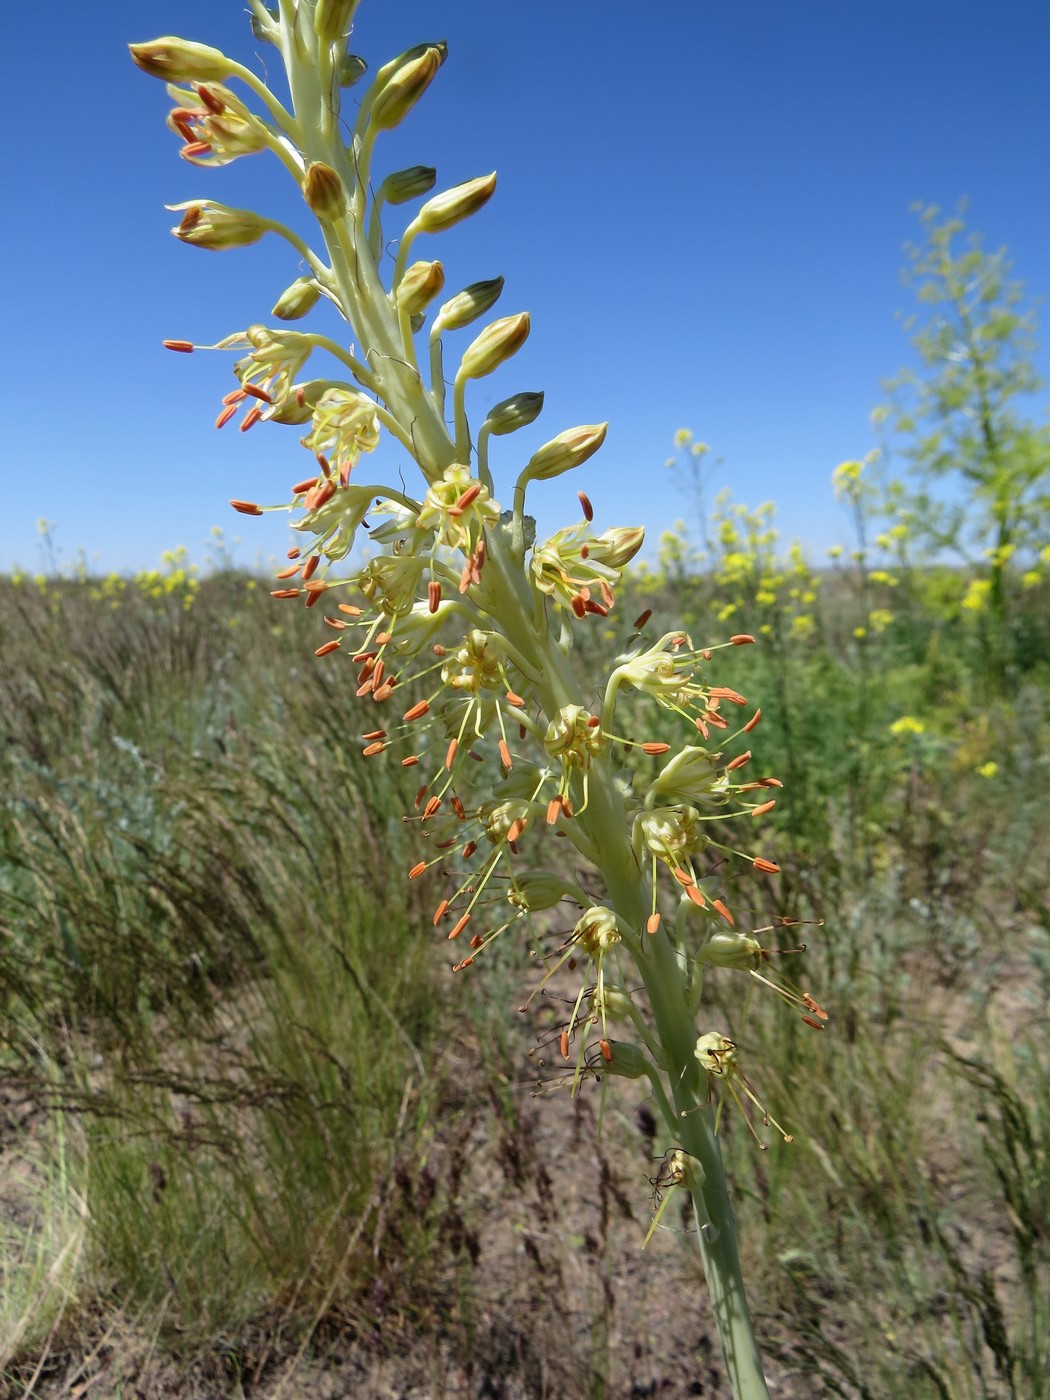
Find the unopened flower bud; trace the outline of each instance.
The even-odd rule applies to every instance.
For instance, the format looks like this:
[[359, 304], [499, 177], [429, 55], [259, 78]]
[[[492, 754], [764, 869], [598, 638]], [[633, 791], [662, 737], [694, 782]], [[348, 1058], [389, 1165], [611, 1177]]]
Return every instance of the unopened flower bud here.
[[341, 178], [333, 168], [323, 162], [313, 162], [308, 166], [302, 187], [304, 199], [311, 210], [318, 218], [331, 222], [341, 218], [346, 210], [346, 192]]
[[436, 180], [436, 170], [432, 167], [418, 165], [390, 173], [383, 181], [379, 191], [379, 199], [389, 205], [399, 205], [428, 193], [433, 187]]
[[537, 450], [520, 476], [520, 482], [532, 480], [548, 480], [580, 465], [596, 452], [605, 440], [608, 423], [594, 425], [586, 425], [567, 430]]
[[128, 46], [133, 60], [145, 73], [170, 81], [204, 82], [223, 79], [232, 73], [236, 65], [219, 50], [213, 47], [172, 36], [166, 36], [141, 44], [132, 44]]
[[406, 271], [396, 290], [395, 298], [398, 309], [412, 315], [422, 312], [443, 289], [445, 277], [443, 265], [438, 261], [428, 262], [420, 261], [412, 264]]
[[504, 285], [504, 277], [499, 277], [472, 284], [458, 293], [440, 308], [434, 327], [434, 333], [445, 330], [458, 330], [470, 324], [488, 311], [500, 296]]
[[[410, 51], [414, 56], [405, 55], [403, 61], [396, 61], [397, 66], [374, 99], [370, 115], [371, 124], [378, 130], [389, 130], [397, 126], [420, 99], [443, 63], [447, 52], [446, 44], [442, 43], [421, 46], [421, 51]], [[382, 79], [383, 69], [378, 77]]]
[[731, 932], [720, 932], [711, 935], [700, 950], [699, 960], [715, 966], [739, 970], [753, 970], [760, 964], [762, 949], [757, 940], [747, 934]]
[[322, 43], [329, 44], [341, 39], [348, 31], [351, 17], [357, 0], [317, 0], [314, 12], [314, 29]]
[[297, 279], [282, 293], [272, 310], [272, 314], [279, 319], [287, 321], [299, 319], [308, 313], [318, 301], [320, 294], [320, 287], [313, 278], [306, 276]]
[[506, 435], [530, 424], [537, 418], [543, 406], [544, 396], [543, 392], [521, 392], [504, 400], [491, 409], [485, 421], [485, 425], [493, 436]]
[[494, 321], [482, 331], [469, 346], [463, 356], [459, 373], [470, 379], [480, 378], [492, 372], [513, 355], [525, 341], [530, 331], [530, 318], [527, 312]]
[[251, 211], [236, 209], [206, 200], [202, 201], [188, 201], [166, 207], [173, 211], [184, 211], [182, 221], [170, 231], [183, 242], [211, 250], [250, 246], [258, 241], [268, 229], [268, 225], [262, 218]]
[[635, 1043], [611, 1040], [605, 1042], [609, 1052], [608, 1056], [603, 1053], [602, 1062], [597, 1063], [594, 1068], [604, 1074], [611, 1074], [633, 1079], [639, 1079], [648, 1073], [650, 1062], [643, 1050]]
[[591, 998], [591, 1006], [598, 1015], [604, 1014], [607, 1020], [622, 1022], [632, 1019], [635, 1010], [633, 1001], [630, 995], [624, 988], [606, 983], [600, 990], [596, 988]]
[[590, 545], [590, 555], [592, 559], [618, 570], [623, 568], [636, 554], [644, 541], [644, 527], [611, 527], [593, 540]]
[[445, 231], [479, 210], [491, 197], [496, 187], [497, 176], [495, 171], [486, 176], [474, 178], [436, 196], [427, 202], [420, 210], [413, 223], [421, 232], [434, 233]]
[[508, 899], [516, 907], [528, 912], [550, 909], [567, 897], [582, 903], [585, 897], [577, 886], [548, 871], [529, 871], [515, 877], [514, 883], [508, 891]]
[[337, 73], [337, 79], [340, 87], [348, 88], [354, 86], [364, 75], [367, 71], [367, 63], [363, 58], [355, 54], [347, 53], [340, 62]]

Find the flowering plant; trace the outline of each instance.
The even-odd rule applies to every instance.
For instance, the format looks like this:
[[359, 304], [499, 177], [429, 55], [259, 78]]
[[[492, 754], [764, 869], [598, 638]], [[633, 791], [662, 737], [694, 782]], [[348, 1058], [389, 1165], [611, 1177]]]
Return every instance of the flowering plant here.
[[[277, 220], [201, 198], [179, 205], [175, 236], [194, 246], [215, 250], [249, 245], [270, 232], [289, 243], [305, 267], [272, 308], [276, 324], [249, 326], [209, 348], [235, 350], [238, 387], [224, 397], [219, 427], [243, 411], [242, 430], [267, 421], [298, 425], [312, 464], [281, 504], [232, 501], [244, 515], [286, 509], [300, 538], [273, 596], [321, 608], [329, 634], [316, 655], [351, 663], [356, 693], [368, 711], [361, 742], [365, 760], [392, 750], [422, 776], [414, 805], [421, 855], [408, 877], [443, 865], [449, 880], [432, 920], [463, 952], [455, 968], [466, 969], [505, 931], [540, 910], [554, 935], [543, 982], [566, 963], [583, 969], [582, 986], [558, 1040], [574, 1082], [617, 1075], [647, 1081], [670, 1141], [667, 1183], [688, 1191], [729, 1377], [737, 1397], [767, 1394], [746, 1303], [717, 1129], [725, 1096], [772, 1124], [726, 1035], [696, 1026], [705, 969], [726, 968], [772, 986], [818, 1029], [827, 1017], [811, 997], [771, 971], [759, 941], [736, 930], [725, 883], [736, 870], [778, 873], [739, 833], [775, 805], [776, 778], [748, 776], [746, 738], [759, 722], [744, 697], [712, 680], [716, 650], [753, 642], [747, 633], [699, 646], [681, 629], [651, 637], [646, 614], [625, 629], [605, 676], [577, 674], [572, 656], [577, 632], [612, 613], [624, 570], [643, 543], [641, 527], [593, 530], [591, 502], [580, 492], [581, 520], [539, 542], [526, 507], [529, 488], [580, 466], [603, 445], [605, 423], [559, 433], [520, 465], [506, 510], [496, 498], [489, 444], [534, 422], [544, 395], [520, 392], [500, 402], [474, 430], [467, 409], [468, 385], [508, 362], [530, 334], [528, 313], [497, 317], [477, 333], [457, 360], [447, 404], [443, 338], [482, 319], [502, 294], [502, 278], [472, 284], [431, 309], [445, 289], [440, 260], [411, 260], [417, 240], [450, 229], [482, 208], [496, 189], [494, 173], [434, 195], [436, 172], [421, 165], [375, 177], [373, 163], [381, 137], [408, 117], [446, 60], [444, 43], [422, 43], [367, 75], [366, 64], [347, 48], [357, 0], [249, 0], [255, 35], [279, 50], [287, 79], [288, 105], [248, 69], [210, 47], [170, 37], [130, 46], [138, 67], [168, 81], [183, 158], [205, 168], [268, 150], [285, 166], [319, 225], [312, 246]], [[361, 462], [386, 431], [420, 468], [419, 489], [360, 481]], [[361, 353], [320, 334], [291, 329], [323, 296], [343, 314]], [[392, 268], [382, 258], [388, 211], [424, 199], [401, 234]], [[364, 89], [348, 139], [339, 111], [343, 89], [359, 82]], [[309, 378], [308, 363], [319, 350], [335, 361], [340, 377]], [[537, 850], [556, 835], [574, 858], [537, 864]], [[652, 703], [651, 729], [636, 733], [630, 694]], [[633, 747], [659, 762], [648, 777], [624, 761]], [[353, 545], [364, 532], [376, 551], [354, 566]], [[259, 112], [226, 85], [241, 83]], [[176, 352], [203, 348], [173, 339]]]

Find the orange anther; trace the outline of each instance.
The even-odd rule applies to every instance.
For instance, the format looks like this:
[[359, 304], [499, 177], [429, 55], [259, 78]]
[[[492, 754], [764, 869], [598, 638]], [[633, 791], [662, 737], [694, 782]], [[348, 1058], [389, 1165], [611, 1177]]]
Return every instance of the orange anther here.
[[460, 917], [449, 933], [448, 938], [451, 940], [459, 936], [470, 920], [470, 914], [466, 913]]
[[449, 900], [442, 900], [437, 907], [433, 916], [433, 925], [436, 926], [443, 919], [449, 908]]
[[645, 609], [634, 622], [633, 626], [636, 631], [644, 627], [652, 615], [652, 609]]
[[231, 500], [230, 505], [237, 511], [242, 514], [254, 516], [261, 515], [263, 512], [260, 506], [255, 503], [241, 500]]
[[755, 857], [752, 863], [754, 869], [761, 872], [770, 874], [781, 873], [781, 868], [776, 864], [761, 857]]
[[602, 1056], [606, 1063], [611, 1063], [613, 1059], [613, 1054], [612, 1047], [606, 1039], [600, 1039], [599, 1045]]
[[184, 340], [164, 340], [162, 343], [165, 349], [182, 353], [192, 353], [195, 347], [192, 342]]
[[568, 1031], [563, 1029], [559, 1038], [559, 1045], [562, 1058], [566, 1060], [569, 1058], [569, 1036]]
[[444, 767], [450, 771], [453, 765], [459, 745], [458, 739], [454, 737], [450, 740], [447, 748]]
[[301, 495], [306, 493], [317, 485], [318, 479], [316, 476], [298, 482], [292, 486], [291, 491], [293, 495]]
[[362, 740], [367, 742], [371, 740], [385, 738], [387, 737], [387, 731], [383, 729], [378, 729], [362, 735]]
[[279, 599], [294, 598], [299, 596], [301, 591], [297, 588], [287, 588], [285, 589], [271, 590], [271, 596]]
[[653, 912], [647, 920], [646, 925], [647, 932], [652, 936], [659, 930], [661, 923], [661, 914]]
[[239, 429], [242, 433], [248, 430], [262, 417], [262, 410], [257, 406], [252, 406], [245, 414], [239, 426]]
[[425, 872], [428, 864], [424, 861], [419, 861], [408, 871], [408, 878], [411, 880], [417, 878]]
[[747, 634], [735, 634], [729, 638], [731, 644], [735, 646], [750, 644], [754, 644], [756, 639], [753, 635]]
[[750, 815], [754, 818], [763, 814], [773, 809], [776, 805], [775, 799], [759, 805], [752, 810]]
[[430, 708], [429, 702], [425, 700], [421, 700], [404, 712], [403, 718], [405, 722], [410, 722], [420, 717], [428, 712]]
[[585, 519], [590, 523], [593, 519], [593, 507], [588, 497], [583, 491], [579, 491], [578, 496]]
[[747, 764], [750, 760], [752, 756], [750, 751], [746, 751], [730, 761], [726, 766], [726, 772], [738, 770]]
[[524, 699], [512, 691], [508, 690], [506, 695], [507, 701], [512, 707], [519, 708], [524, 707], [525, 703]]
[[479, 482], [474, 482], [463, 492], [456, 502], [452, 510], [460, 514], [469, 507], [479, 495], [481, 490], [481, 486]]
[[324, 580], [312, 580], [305, 585], [305, 590], [309, 593], [319, 593], [327, 590], [329, 586]]
[[697, 907], [704, 908], [706, 905], [706, 901], [702, 891], [695, 884], [691, 884], [685, 887], [687, 896]]
[[335, 638], [323, 644], [315, 650], [315, 656], [320, 657], [327, 655], [341, 648], [341, 642]]
[[431, 614], [436, 614], [441, 598], [441, 584], [437, 581], [431, 581], [428, 585], [428, 607]]
[[503, 739], [499, 740], [498, 750], [502, 764], [508, 769], [512, 767], [513, 763], [509, 748], [505, 740]]
[[716, 899], [711, 902], [711, 906], [723, 919], [728, 925], [733, 926], [735, 921], [729, 910], [721, 900]]
[[386, 749], [387, 744], [381, 741], [378, 741], [371, 744], [367, 745], [363, 751], [363, 756], [368, 757], [380, 753]]
[[743, 727], [743, 733], [751, 733], [757, 726], [761, 719], [762, 712], [759, 708]]
[[412, 755], [401, 760], [401, 766], [405, 768], [418, 765], [420, 761], [419, 757], [416, 755]]
[[299, 565], [295, 564], [276, 573], [275, 577], [279, 580], [283, 580], [295, 576], [299, 571]]
[[339, 610], [350, 616], [359, 617], [362, 615], [362, 611], [359, 607], [349, 604], [341, 603], [337, 605]]
[[304, 583], [309, 580], [316, 571], [320, 562], [320, 557], [315, 554], [307, 558], [303, 567], [303, 571], [302, 575]]
[[646, 754], [651, 756], [660, 755], [669, 751], [670, 745], [665, 742], [646, 742], [641, 745], [642, 751]]
[[441, 799], [436, 796], [432, 796], [427, 802], [423, 810], [423, 819], [427, 820], [437, 812], [441, 805]]
[[245, 394], [266, 404], [272, 403], [272, 397], [267, 391], [259, 386], [249, 382], [243, 382], [242, 387]]

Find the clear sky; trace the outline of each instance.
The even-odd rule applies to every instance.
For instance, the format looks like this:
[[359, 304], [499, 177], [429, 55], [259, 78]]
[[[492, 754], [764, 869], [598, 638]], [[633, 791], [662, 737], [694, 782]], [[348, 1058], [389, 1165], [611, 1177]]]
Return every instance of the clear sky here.
[[[532, 311], [533, 335], [516, 360], [475, 389], [474, 426], [488, 404], [519, 389], [546, 389], [547, 406], [523, 450], [574, 424], [610, 419], [608, 444], [582, 471], [537, 491], [541, 530], [578, 518], [574, 490], [583, 485], [596, 503], [598, 525], [645, 523], [653, 541], [685, 508], [665, 465], [675, 430], [687, 424], [725, 460], [716, 480], [749, 504], [776, 499], [783, 531], [820, 550], [848, 533], [828, 488], [834, 465], [873, 446], [868, 419], [883, 380], [908, 360], [907, 340], [893, 313], [910, 306], [899, 280], [903, 243], [918, 232], [910, 203], [970, 201], [969, 219], [991, 248], [1005, 243], [1033, 295], [1050, 294], [1050, 5], [1042, 0], [567, 0], [362, 0], [352, 47], [376, 66], [420, 39], [447, 38], [450, 57], [421, 106], [378, 150], [378, 172], [420, 162], [438, 166], [440, 188], [497, 168], [501, 186], [483, 213], [416, 254], [443, 257], [449, 292], [480, 277], [507, 276], [500, 312]], [[98, 570], [146, 568], [177, 544], [199, 559], [214, 524], [242, 537], [237, 557], [246, 565], [284, 550], [283, 524], [245, 520], [228, 510], [229, 496], [278, 501], [307, 462], [292, 428], [213, 431], [219, 399], [234, 383], [223, 356], [174, 356], [160, 347], [165, 336], [208, 342], [261, 319], [298, 271], [292, 251], [273, 238], [246, 252], [209, 253], [177, 244], [164, 203], [205, 196], [298, 219], [298, 198], [284, 173], [256, 157], [214, 172], [179, 161], [163, 85], [133, 68], [124, 45], [173, 31], [273, 65], [276, 53], [252, 41], [239, 0], [59, 2], [11, 7], [5, 18], [3, 70], [9, 116], [0, 257], [4, 273], [6, 417], [1, 450], [0, 570], [39, 565], [38, 517], [51, 519], [64, 558], [81, 550]], [[493, 452], [497, 479], [507, 484], [520, 464], [517, 438]]]

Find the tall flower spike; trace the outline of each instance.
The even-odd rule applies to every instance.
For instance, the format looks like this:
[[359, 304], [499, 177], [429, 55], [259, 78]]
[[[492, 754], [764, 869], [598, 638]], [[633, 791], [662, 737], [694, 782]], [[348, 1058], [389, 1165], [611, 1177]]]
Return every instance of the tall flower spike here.
[[[460, 348], [448, 414], [442, 340], [486, 317], [502, 293], [503, 278], [479, 279], [443, 302], [431, 318], [427, 358], [419, 355], [421, 320], [444, 290], [443, 263], [413, 255], [417, 238], [442, 234], [480, 210], [495, 193], [494, 172], [433, 195], [434, 170], [417, 164], [373, 181], [370, 166], [377, 144], [423, 100], [447, 53], [443, 43], [423, 43], [383, 64], [341, 112], [342, 87], [361, 79], [367, 64], [345, 48], [358, 0], [302, 0], [272, 9], [252, 0], [256, 31], [281, 56], [295, 110], [289, 113], [260, 78], [212, 48], [166, 37], [131, 50], [138, 66], [177, 85], [170, 122], [194, 164], [222, 164], [268, 145], [291, 178], [297, 218], [315, 216], [314, 247], [270, 217], [201, 199], [177, 206], [181, 241], [212, 249], [238, 248], [276, 231], [297, 255], [273, 311], [278, 327], [254, 324], [214, 346], [241, 352], [218, 422], [295, 424], [310, 460], [279, 507], [236, 498], [233, 508], [248, 516], [289, 509], [300, 544], [278, 572], [274, 597], [317, 610], [310, 645], [322, 666], [344, 656], [361, 706], [361, 758], [418, 769], [419, 787], [405, 819], [421, 844], [408, 876], [446, 880], [432, 926], [464, 973], [496, 938], [527, 930], [544, 971], [526, 1006], [557, 972], [578, 977], [570, 1016], [556, 1035], [576, 1090], [618, 1078], [647, 1079], [672, 1147], [657, 1189], [688, 1191], [732, 1393], [737, 1400], [762, 1400], [766, 1392], [749, 1316], [717, 1131], [725, 1098], [768, 1119], [728, 1036], [696, 1033], [704, 970], [728, 981], [741, 971], [773, 988], [816, 1026], [826, 1017], [815, 1000], [768, 966], [769, 951], [734, 928], [727, 885], [736, 872], [776, 877], [776, 862], [747, 852], [741, 830], [770, 810], [777, 778], [752, 775], [746, 741], [758, 718], [736, 713], [748, 703], [716, 670], [715, 654], [755, 640], [744, 631], [699, 647], [680, 629], [647, 639], [642, 615], [624, 652], [601, 659], [597, 632], [577, 663], [580, 627], [612, 610], [623, 570], [643, 544], [640, 525], [593, 531], [591, 499], [579, 493], [584, 518], [536, 543], [528, 491], [586, 462], [606, 438], [604, 422], [568, 429], [528, 454], [512, 434], [536, 419], [544, 397], [535, 391], [504, 398], [472, 428], [474, 382], [496, 372], [522, 347], [532, 327], [527, 311], [495, 318]], [[306, 317], [323, 296], [340, 312], [363, 354], [332, 338], [282, 324]], [[402, 233], [389, 277], [381, 215], [415, 198], [426, 199]], [[394, 463], [388, 480], [363, 484], [356, 473], [383, 433], [390, 439]], [[352, 378], [300, 378], [315, 349]], [[260, 117], [225, 85], [234, 76], [267, 111]], [[499, 510], [495, 481], [515, 483], [510, 511]], [[560, 854], [543, 861], [539, 847], [560, 841]], [[629, 1024], [629, 1040], [609, 1034]]]

